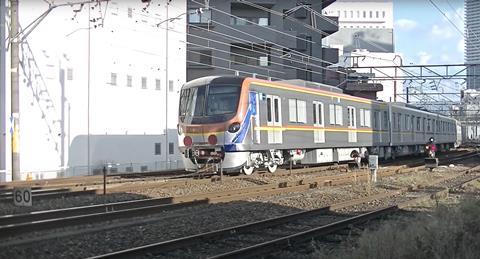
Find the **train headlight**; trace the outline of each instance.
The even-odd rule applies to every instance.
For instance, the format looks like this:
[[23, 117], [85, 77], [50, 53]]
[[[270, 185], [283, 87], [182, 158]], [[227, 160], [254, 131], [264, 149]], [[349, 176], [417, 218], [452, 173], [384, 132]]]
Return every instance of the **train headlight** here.
[[240, 128], [240, 123], [236, 122], [234, 123], [233, 123], [229, 126], [228, 131], [228, 132], [233, 133], [237, 132]]
[[208, 138], [208, 143], [211, 145], [216, 145], [217, 143], [217, 137], [214, 135], [210, 135]]
[[191, 146], [193, 142], [192, 138], [190, 136], [186, 136], [185, 138], [184, 136], [183, 142], [185, 146]]
[[183, 134], [183, 130], [181, 126], [178, 124], [177, 125], [177, 129], [178, 135], [182, 135]]

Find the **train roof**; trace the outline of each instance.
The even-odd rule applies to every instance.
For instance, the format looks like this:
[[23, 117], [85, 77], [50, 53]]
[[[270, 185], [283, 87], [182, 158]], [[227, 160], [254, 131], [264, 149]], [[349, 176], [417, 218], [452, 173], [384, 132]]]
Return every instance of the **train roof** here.
[[208, 84], [227, 84], [225, 83], [232, 84], [237, 84], [241, 85], [246, 78], [247, 77], [231, 76], [206, 76], [208, 77], [203, 77], [192, 80], [186, 83], [183, 87], [184, 88], [190, 88]]
[[344, 93], [343, 90], [337, 87], [325, 84], [314, 82], [298, 79], [292, 79], [290, 80], [285, 80], [275, 81], [275, 82], [304, 87], [308, 88], [321, 90], [333, 92], [338, 93]]

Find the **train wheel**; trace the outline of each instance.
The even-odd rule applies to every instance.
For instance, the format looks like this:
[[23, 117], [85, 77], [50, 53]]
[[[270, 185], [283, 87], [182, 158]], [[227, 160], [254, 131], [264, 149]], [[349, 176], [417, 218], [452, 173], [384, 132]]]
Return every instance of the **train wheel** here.
[[241, 170], [243, 174], [244, 173], [246, 175], [251, 175], [253, 173], [254, 169], [254, 167], [252, 166], [245, 166], [247, 165], [243, 166]]
[[268, 172], [273, 173], [275, 172], [278, 166], [276, 165], [278, 164], [269, 164], [267, 167]]

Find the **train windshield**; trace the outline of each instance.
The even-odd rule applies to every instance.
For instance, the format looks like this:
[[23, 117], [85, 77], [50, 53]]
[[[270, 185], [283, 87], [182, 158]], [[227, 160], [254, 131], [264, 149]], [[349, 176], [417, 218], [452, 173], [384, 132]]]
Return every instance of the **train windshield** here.
[[183, 89], [180, 96], [180, 106], [179, 115], [182, 122], [186, 120], [192, 123], [213, 123], [226, 121], [232, 118], [236, 112], [238, 107], [240, 92], [240, 85], [214, 84], [210, 85], [203, 85], [198, 87]]

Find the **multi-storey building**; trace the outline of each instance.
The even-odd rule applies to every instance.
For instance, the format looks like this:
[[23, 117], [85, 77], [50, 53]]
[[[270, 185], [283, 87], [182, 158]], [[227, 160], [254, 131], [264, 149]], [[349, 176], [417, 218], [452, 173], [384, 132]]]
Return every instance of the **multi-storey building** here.
[[[101, 1], [89, 4], [56, 7], [42, 21], [20, 44], [19, 84], [20, 96], [20, 125], [19, 138], [20, 170], [23, 180], [27, 177], [40, 178], [77, 175], [98, 172], [106, 165], [110, 171], [135, 171], [156, 170], [172, 167], [182, 166], [178, 156], [176, 128], [179, 90], [186, 78], [185, 65], [186, 56], [185, 41], [186, 1], [173, 1], [163, 0], [152, 4], [142, 1]], [[20, 27], [24, 28], [49, 8], [47, 1], [20, 1], [19, 10]], [[6, 102], [2, 131], [6, 174], [0, 174], [2, 181], [10, 179], [11, 170], [10, 113], [10, 100]], [[8, 100], [10, 94], [9, 77], [5, 89]], [[7, 11], [3, 20], [10, 18]]]
[[[474, 0], [465, 0], [465, 64], [480, 64], [480, 1]], [[480, 66], [476, 66], [472, 66], [468, 69], [467, 74], [469, 76], [467, 82], [467, 89], [480, 89], [480, 70]]]
[[217, 0], [203, 1], [189, 0], [187, 4], [189, 12], [188, 25], [187, 80], [209, 75], [230, 74], [254, 76], [273, 79], [302, 79], [319, 82], [324, 82], [326, 71], [325, 67], [337, 62], [338, 58], [338, 50], [331, 48], [322, 47], [322, 39], [327, 36], [337, 31], [337, 18], [322, 15], [322, 10], [334, 1], [315, 1], [251, 0], [247, 1]]

